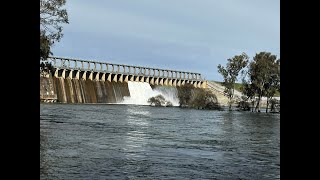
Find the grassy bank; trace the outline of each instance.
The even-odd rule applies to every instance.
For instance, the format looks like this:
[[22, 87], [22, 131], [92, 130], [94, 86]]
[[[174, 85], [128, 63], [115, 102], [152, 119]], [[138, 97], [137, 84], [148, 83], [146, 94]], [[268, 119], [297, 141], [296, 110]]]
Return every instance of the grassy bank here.
[[[239, 91], [240, 92], [242, 91], [240, 90], [242, 86], [242, 84], [240, 83], [235, 83], [235, 90]], [[280, 97], [280, 92], [277, 91], [274, 97]], [[221, 85], [222, 85], [222, 82], [212, 81], [217, 83]]]

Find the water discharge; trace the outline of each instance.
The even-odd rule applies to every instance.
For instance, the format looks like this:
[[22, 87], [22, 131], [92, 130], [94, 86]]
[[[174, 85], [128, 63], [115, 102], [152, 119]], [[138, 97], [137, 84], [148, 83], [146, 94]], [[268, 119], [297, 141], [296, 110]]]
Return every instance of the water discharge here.
[[[66, 78], [66, 79], [59, 77], [60, 78], [53, 77], [54, 89], [57, 95], [58, 102], [67, 103], [117, 103], [122, 101], [124, 96], [130, 96], [127, 83], [123, 82], [124, 83], [118, 82], [109, 82], [86, 80], [82, 80]], [[45, 92], [41, 93], [45, 95]]]
[[166, 100], [171, 102], [173, 105], [174, 106], [179, 106], [178, 92], [176, 87], [170, 86], [160, 86], [156, 85], [153, 89], [154, 91], [158, 92], [162, 95], [163, 95]]
[[[151, 85], [145, 82], [120, 82], [98, 81], [87, 79], [88, 80], [80, 79], [74, 79], [58, 77], [59, 78], [53, 77], [49, 78], [42, 78], [40, 82], [41, 87], [41, 91], [40, 95], [46, 96], [50, 93], [57, 96], [57, 101], [63, 103], [97, 103], [126, 104], [145, 105], [149, 105], [148, 100], [150, 98], [158, 95], [162, 95], [166, 101], [170, 101], [173, 106], [179, 106], [178, 93], [176, 87], [170, 86]], [[50, 83], [48, 83], [52, 81], [52, 85], [50, 87]]]
[[129, 81], [128, 83], [129, 93], [130, 91], [130, 96], [125, 96], [124, 95], [123, 100], [120, 104], [128, 104], [145, 105], [149, 105], [148, 100], [150, 98], [158, 95], [162, 95], [166, 100], [171, 102], [174, 106], [179, 106], [179, 102], [177, 94], [177, 89], [174, 87], [159, 86], [155, 86], [153, 90], [149, 83], [143, 82], [133, 82]]

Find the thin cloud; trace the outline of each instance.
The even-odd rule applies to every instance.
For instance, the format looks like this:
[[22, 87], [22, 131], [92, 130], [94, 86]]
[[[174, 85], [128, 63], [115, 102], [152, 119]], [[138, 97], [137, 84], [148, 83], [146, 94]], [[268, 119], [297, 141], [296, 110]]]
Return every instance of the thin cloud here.
[[133, 1], [127, 0], [120, 0], [100, 1], [96, 0], [88, 1], [67, 1], [67, 8], [69, 15], [70, 24], [64, 26], [64, 36], [60, 43], [56, 44], [53, 49], [54, 55], [90, 59], [97, 59], [117, 63], [124, 63], [198, 72], [208, 79], [221, 80], [220, 75], [216, 73], [218, 64], [225, 64], [227, 59], [237, 54], [245, 52], [252, 58], [256, 52], [269, 51], [279, 56], [280, 52], [280, 6], [279, 1], [230, 0], [220, 1], [204, 0], [200, 1], [190, 0], [161, 1], [157, 0], [152, 1], [142, 0]]

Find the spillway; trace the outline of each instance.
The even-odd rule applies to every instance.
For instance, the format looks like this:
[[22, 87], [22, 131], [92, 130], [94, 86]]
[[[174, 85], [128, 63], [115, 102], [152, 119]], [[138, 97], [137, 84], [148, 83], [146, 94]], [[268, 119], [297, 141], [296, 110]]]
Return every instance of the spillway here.
[[171, 102], [174, 106], [179, 106], [179, 102], [177, 94], [177, 90], [175, 87], [159, 86], [154, 86], [154, 88], [151, 87], [149, 83], [143, 82], [130, 82], [129, 80], [128, 84], [128, 88], [130, 93], [130, 96], [126, 96], [124, 97], [122, 102], [119, 103], [124, 104], [128, 104], [145, 105], [149, 105], [148, 100], [150, 98], [158, 95], [162, 95], [166, 100]]
[[55, 77], [50, 75], [50, 77], [41, 77], [40, 82], [40, 97], [48, 97], [47, 93], [57, 98], [57, 102], [64, 103], [107, 103], [128, 104], [145, 105], [149, 105], [148, 100], [150, 98], [158, 95], [162, 95], [166, 100], [171, 102], [175, 106], [179, 106], [178, 93], [176, 87], [170, 86], [151, 85], [145, 82], [119, 82], [99, 81], [87, 79], [73, 79], [69, 78]]

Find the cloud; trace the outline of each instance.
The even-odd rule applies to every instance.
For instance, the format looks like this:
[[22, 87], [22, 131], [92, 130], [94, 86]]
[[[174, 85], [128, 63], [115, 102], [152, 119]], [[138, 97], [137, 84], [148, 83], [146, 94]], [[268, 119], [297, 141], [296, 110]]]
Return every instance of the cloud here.
[[226, 60], [237, 54], [245, 52], [251, 56], [260, 51], [269, 51], [280, 56], [280, 9], [279, 1], [229, 0], [220, 1], [206, 0], [197, 1], [193, 0], [155, 0], [151, 1], [147, 0], [120, 0], [100, 1], [96, 0], [88, 1], [80, 0], [78, 1], [67, 1], [67, 8], [69, 15], [70, 24], [64, 26], [64, 38], [52, 49], [55, 55], [88, 59], [95, 59], [118, 63], [125, 63], [181, 70], [195, 71], [201, 73], [209, 79], [221, 80], [217, 72], [217, 64], [225, 64]]

